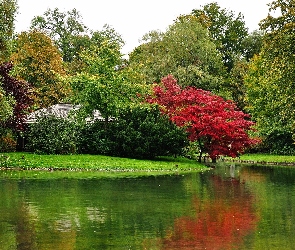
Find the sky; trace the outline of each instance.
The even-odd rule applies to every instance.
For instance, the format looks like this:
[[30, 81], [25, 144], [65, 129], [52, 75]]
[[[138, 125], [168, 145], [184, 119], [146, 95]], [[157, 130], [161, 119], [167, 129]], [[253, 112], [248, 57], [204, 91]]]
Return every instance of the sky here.
[[62, 12], [71, 10], [74, 8], [79, 11], [83, 19], [84, 24], [90, 29], [94, 31], [102, 30], [104, 24], [110, 25], [116, 32], [120, 34], [125, 42], [122, 53], [128, 55], [134, 48], [140, 44], [140, 40], [144, 35], [150, 31], [155, 30], [165, 31], [179, 15], [188, 14], [194, 9], [198, 9], [207, 4], [213, 2], [217, 2], [219, 6], [237, 14], [241, 12], [244, 16], [245, 23], [250, 32], [258, 29], [258, 23], [268, 15], [268, 8], [267, 4], [273, 0], [258, 0], [254, 1], [236, 0], [153, 0], [146, 1], [140, 0], [59, 0], [18, 0], [18, 4], [19, 8], [15, 24], [16, 32], [26, 31], [29, 29], [31, 21], [35, 16], [42, 15], [49, 8], [53, 9], [57, 8]]

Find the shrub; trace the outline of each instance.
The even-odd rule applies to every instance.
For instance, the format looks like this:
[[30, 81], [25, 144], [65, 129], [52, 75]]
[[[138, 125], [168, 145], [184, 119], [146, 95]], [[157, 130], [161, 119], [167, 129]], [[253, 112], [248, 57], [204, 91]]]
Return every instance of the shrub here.
[[178, 127], [165, 116], [161, 114], [157, 106], [139, 106], [131, 108], [127, 108], [120, 111], [118, 118], [114, 121], [108, 123], [108, 126], [101, 122], [94, 122], [96, 123], [86, 125], [82, 131], [82, 134], [79, 146], [83, 153], [92, 153], [134, 158], [153, 158], [157, 156], [176, 155], [182, 153], [182, 148], [186, 146], [187, 140], [187, 136], [184, 130]]
[[52, 116], [48, 116], [46, 117], [38, 118], [35, 124], [30, 124], [28, 131], [26, 135], [28, 142], [26, 148], [30, 151], [42, 154], [69, 154], [76, 153], [77, 149], [76, 144], [76, 134], [77, 136], [76, 128], [77, 128], [75, 123], [65, 119]]
[[280, 131], [276, 131], [271, 134], [264, 140], [263, 144], [265, 147], [267, 152], [271, 154], [282, 155], [294, 155], [295, 153], [295, 149], [294, 140], [292, 139], [292, 135], [290, 132], [284, 131], [285, 132]]
[[79, 131], [78, 140], [78, 145], [79, 153], [98, 154], [109, 155], [112, 151], [114, 147], [113, 144], [107, 136], [107, 131], [110, 130], [105, 128], [105, 123], [101, 121], [95, 121], [97, 122], [84, 124]]
[[15, 139], [11, 130], [9, 129], [0, 129], [0, 152], [12, 152], [16, 151], [16, 147], [17, 143]]

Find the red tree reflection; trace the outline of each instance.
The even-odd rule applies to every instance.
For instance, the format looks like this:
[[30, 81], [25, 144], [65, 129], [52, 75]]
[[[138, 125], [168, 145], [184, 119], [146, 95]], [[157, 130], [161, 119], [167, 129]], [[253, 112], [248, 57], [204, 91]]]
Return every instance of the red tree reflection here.
[[214, 188], [214, 200], [206, 200], [202, 202], [196, 198], [193, 201], [193, 212], [194, 210], [196, 215], [178, 218], [175, 222], [174, 229], [169, 232], [163, 242], [163, 249], [180, 249], [184, 250], [191, 249], [209, 249], [213, 250], [220, 249], [235, 249], [243, 243], [243, 238], [254, 229], [258, 219], [253, 208], [253, 198], [245, 188], [245, 184], [237, 180], [233, 179], [226, 181], [217, 176], [213, 176], [212, 181]]

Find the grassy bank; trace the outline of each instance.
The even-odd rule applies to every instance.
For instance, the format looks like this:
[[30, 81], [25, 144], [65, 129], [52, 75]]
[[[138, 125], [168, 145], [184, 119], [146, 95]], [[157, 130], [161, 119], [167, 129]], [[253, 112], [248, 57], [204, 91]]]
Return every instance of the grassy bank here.
[[142, 175], [178, 173], [182, 173], [192, 171], [204, 171], [207, 167], [193, 160], [182, 158], [164, 157], [153, 160], [142, 160], [96, 155], [40, 155], [21, 152], [23, 153], [0, 153], [0, 166], [2, 169], [19, 170], [41, 170], [49, 172], [62, 172], [61, 169], [64, 172], [83, 172], [86, 174], [92, 172], [98, 172], [106, 174], [117, 174], [115, 175], [126, 174], [139, 173]]
[[247, 161], [255, 163], [262, 163], [260, 164], [267, 163], [279, 163], [277, 164], [284, 163], [295, 163], [295, 156], [276, 155], [262, 154], [246, 154], [244, 155], [243, 155], [238, 158], [233, 158], [235, 159], [229, 158], [224, 158], [227, 160], [239, 161], [239, 160], [243, 161]]
[[[196, 161], [180, 157], [176, 158], [170, 157], [163, 157], [152, 160], [141, 160], [125, 158], [103, 156], [99, 155], [40, 155], [21, 152], [23, 153], [0, 153], [0, 168], [7, 171], [1, 171], [2, 176], [16, 177], [41, 178], [54, 178], [67, 177], [76, 178], [107, 177], [117, 177], [153, 175], [178, 174], [189, 172], [199, 172], [209, 169]], [[284, 163], [295, 163], [295, 156], [284, 156], [260, 154], [245, 154], [238, 158], [224, 158], [229, 161], [240, 161], [252, 163], [278, 163], [278, 165], [288, 165]]]

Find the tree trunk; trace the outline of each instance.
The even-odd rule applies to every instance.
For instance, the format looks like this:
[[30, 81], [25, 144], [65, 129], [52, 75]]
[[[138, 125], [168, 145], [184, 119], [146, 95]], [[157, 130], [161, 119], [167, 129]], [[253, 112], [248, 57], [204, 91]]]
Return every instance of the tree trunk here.
[[202, 160], [202, 156], [203, 152], [201, 142], [199, 138], [198, 140], [199, 146], [200, 147], [198, 161], [200, 164]]
[[108, 116], [107, 116], [104, 121], [104, 128], [107, 129], [108, 128], [108, 124], [109, 120]]

